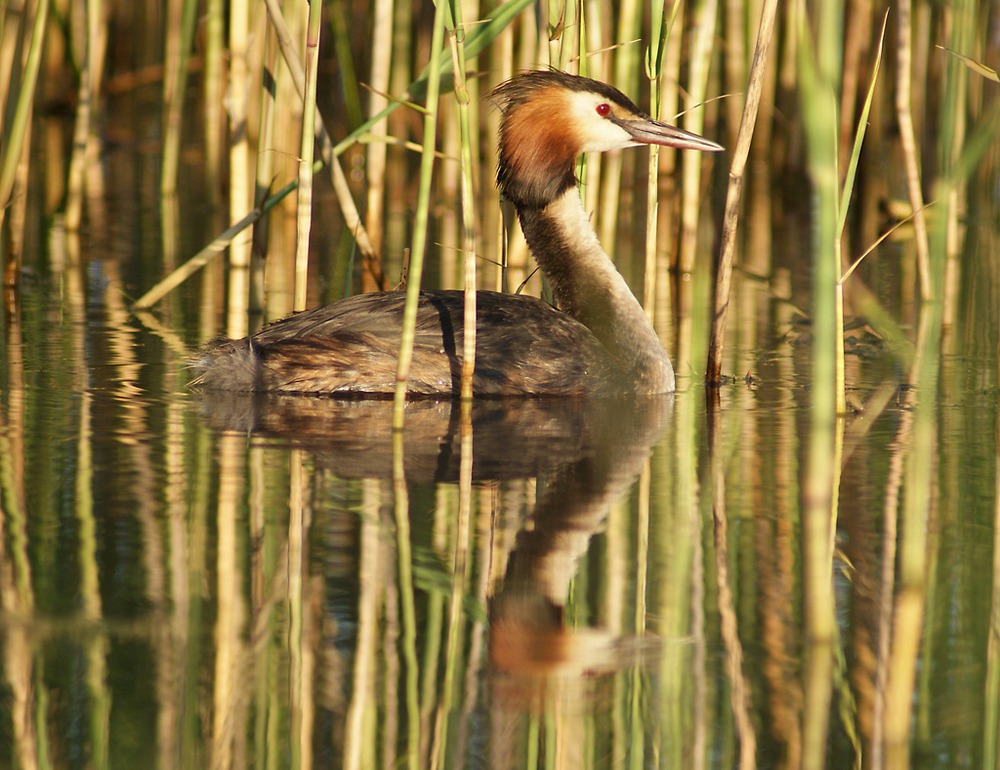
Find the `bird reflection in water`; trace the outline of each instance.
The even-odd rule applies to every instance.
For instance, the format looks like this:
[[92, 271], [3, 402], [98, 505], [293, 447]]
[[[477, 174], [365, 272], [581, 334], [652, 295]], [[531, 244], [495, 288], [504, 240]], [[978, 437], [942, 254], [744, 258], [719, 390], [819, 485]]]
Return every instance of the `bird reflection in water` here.
[[[473, 439], [473, 480], [478, 484], [530, 478], [538, 479], [536, 505], [518, 532], [499, 581], [489, 598], [489, 656], [496, 692], [528, 705], [551, 680], [588, 680], [629, 666], [659, 650], [655, 636], [620, 637], [600, 628], [571, 628], [564, 622], [563, 611], [572, 580], [593, 536], [603, 531], [609, 510], [636, 481], [672, 413], [673, 396], [616, 400], [544, 399], [481, 399], [473, 402], [470, 416]], [[203, 416], [216, 428], [280, 440], [309, 451], [317, 467], [328, 469], [341, 478], [390, 478], [393, 470], [392, 401], [367, 399], [341, 400], [263, 394], [245, 395], [202, 393], [199, 398]], [[458, 481], [461, 427], [459, 401], [415, 400], [409, 403], [403, 442], [403, 465], [408, 484]]]

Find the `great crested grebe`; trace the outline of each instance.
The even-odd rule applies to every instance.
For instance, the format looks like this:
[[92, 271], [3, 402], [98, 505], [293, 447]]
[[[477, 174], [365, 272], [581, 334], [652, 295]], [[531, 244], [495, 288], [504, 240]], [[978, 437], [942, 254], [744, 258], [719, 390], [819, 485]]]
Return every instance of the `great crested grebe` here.
[[[598, 241], [580, 200], [574, 168], [577, 155], [650, 144], [705, 151], [724, 149], [716, 143], [650, 118], [617, 89], [595, 80], [554, 71], [532, 71], [517, 76], [497, 87], [490, 96], [501, 110], [497, 183], [502, 195], [514, 204], [528, 246], [551, 287], [560, 310], [532, 297], [483, 291], [477, 293], [476, 358], [472, 392], [477, 396], [662, 394], [674, 391], [675, 381], [671, 362], [641, 306]], [[405, 294], [401, 291], [359, 295], [279, 320], [245, 339], [210, 342], [195, 360], [193, 387], [213, 390], [351, 395], [390, 395], [394, 390]], [[408, 392], [417, 395], [457, 395], [460, 391], [463, 341], [463, 294], [459, 291], [429, 290], [421, 292]]]

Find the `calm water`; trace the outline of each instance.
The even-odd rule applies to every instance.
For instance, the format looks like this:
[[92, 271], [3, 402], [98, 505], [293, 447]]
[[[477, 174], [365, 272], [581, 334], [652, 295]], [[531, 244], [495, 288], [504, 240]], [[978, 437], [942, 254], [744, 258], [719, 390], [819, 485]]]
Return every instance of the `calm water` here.
[[[220, 314], [201, 300], [207, 281], [198, 277], [148, 317], [133, 317], [127, 306], [172, 259], [154, 186], [158, 157], [128, 144], [110, 149], [104, 163], [116, 182], [103, 197], [102, 217], [75, 242], [36, 208], [23, 285], [4, 305], [0, 415], [0, 765], [12, 767], [685, 768], [759, 767], [1000, 767], [1000, 593], [997, 330], [1000, 283], [994, 266], [998, 218], [983, 215], [968, 224], [957, 310], [946, 338], [933, 409], [917, 408], [927, 384], [914, 382], [863, 328], [852, 331], [848, 376], [856, 409], [843, 422], [842, 476], [832, 556], [811, 580], [804, 507], [810, 389], [808, 329], [790, 308], [809, 299], [740, 284], [735, 370], [756, 378], [724, 388], [712, 420], [698, 376], [683, 377], [676, 398], [636, 403], [485, 402], [466, 415], [449, 403], [414, 403], [405, 436], [394, 445], [385, 404], [293, 399], [200, 399], [185, 390], [185, 355], [220, 328]], [[813, 644], [807, 625], [824, 584], [834, 590], [836, 633], [830, 645]], [[173, 232], [182, 258], [221, 228], [194, 211]], [[900, 280], [893, 266], [871, 276], [872, 284]], [[900, 309], [910, 340], [919, 319]], [[899, 260], [899, 247], [886, 248], [885, 263]], [[697, 323], [688, 344], [704, 345]]]

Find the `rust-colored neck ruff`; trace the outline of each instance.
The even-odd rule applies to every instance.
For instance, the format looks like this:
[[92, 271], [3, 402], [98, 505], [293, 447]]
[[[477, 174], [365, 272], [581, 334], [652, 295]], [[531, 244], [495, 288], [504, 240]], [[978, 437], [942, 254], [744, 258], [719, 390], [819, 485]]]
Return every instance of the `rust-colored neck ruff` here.
[[557, 88], [537, 89], [531, 100], [510, 109], [502, 122], [499, 141], [500, 153], [497, 181], [502, 194], [518, 208], [541, 208], [576, 183], [574, 168], [577, 146], [572, 129], [561, 113], [562, 99]]

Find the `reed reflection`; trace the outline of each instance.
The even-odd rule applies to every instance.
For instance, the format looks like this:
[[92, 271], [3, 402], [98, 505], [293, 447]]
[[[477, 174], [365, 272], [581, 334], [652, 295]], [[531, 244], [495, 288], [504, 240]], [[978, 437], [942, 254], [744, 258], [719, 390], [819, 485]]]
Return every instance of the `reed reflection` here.
[[[414, 401], [409, 404], [401, 457], [395, 457], [390, 401], [363, 400], [340, 401], [282, 396], [201, 399], [202, 414], [213, 427], [285, 443], [307, 453], [316, 472], [365, 481], [358, 573], [355, 667], [341, 741], [349, 767], [377, 750], [372, 742], [398, 735], [399, 751], [423, 762], [436, 755], [452, 763], [463, 755], [474, 715], [485, 710], [492, 724], [489, 735], [476, 738], [490, 746], [491, 764], [504, 766], [503, 758], [524, 757], [553, 741], [571, 741], [573, 725], [617, 707], [610, 697], [578, 698], [610, 675], [656, 659], [660, 646], [654, 635], [632, 634], [566, 618], [571, 587], [594, 536], [604, 530], [609, 510], [635, 483], [671, 416], [673, 397], [628, 401], [482, 399], [463, 412], [457, 401]], [[388, 528], [394, 460], [402, 460], [410, 500], [421, 499], [420, 486], [436, 485], [439, 500], [460, 476], [463, 436], [471, 436], [473, 494], [480, 507], [472, 543], [453, 504], [433, 526], [448, 532], [437, 553], [451, 553], [451, 568], [442, 567], [454, 590], [467, 594], [461, 602], [448, 604], [435, 596], [417, 598], [417, 642], [407, 639], [407, 605], [421, 581], [422, 518], [411, 503], [407, 524], [413, 534], [392, 553], [387, 536], [371, 528], [374, 522]], [[373, 709], [384, 716], [386, 733], [381, 735], [362, 716]], [[539, 741], [537, 720], [554, 718], [556, 732]], [[484, 579], [466, 582], [468, 554]], [[411, 675], [421, 682], [417, 706], [410, 708]], [[320, 517], [315, 494], [302, 520]], [[440, 665], [456, 684], [433, 684], [441, 675]], [[488, 655], [477, 657], [486, 630]], [[443, 656], [437, 651], [440, 637], [447, 641]], [[394, 756], [395, 748], [382, 743], [382, 750]], [[390, 630], [378, 625], [395, 617]], [[655, 729], [655, 720], [645, 720], [645, 729]], [[400, 705], [384, 698], [393, 691]], [[387, 677], [382, 692], [373, 685]]]

